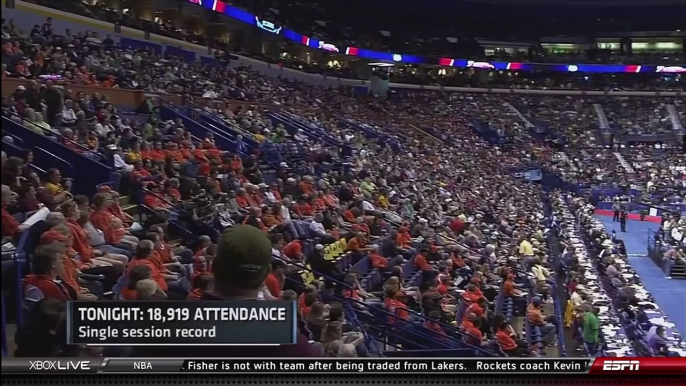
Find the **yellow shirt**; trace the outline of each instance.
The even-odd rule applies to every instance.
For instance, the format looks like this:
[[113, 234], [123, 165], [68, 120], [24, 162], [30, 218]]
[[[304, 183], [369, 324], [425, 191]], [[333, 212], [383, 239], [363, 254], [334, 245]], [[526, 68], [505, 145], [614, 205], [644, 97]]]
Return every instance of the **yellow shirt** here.
[[386, 197], [382, 195], [378, 198], [378, 205], [383, 208], [387, 208], [389, 205], [389, 203]]
[[532, 256], [534, 255], [533, 248], [531, 244], [528, 240], [524, 240], [520, 243], [519, 248], [519, 254], [526, 256]]
[[134, 152], [132, 151], [127, 154], [129, 162], [130, 163], [143, 160], [140, 152]]
[[53, 196], [58, 195], [64, 192], [64, 189], [61, 184], [54, 184], [50, 182], [46, 182], [45, 187], [46, 191]]

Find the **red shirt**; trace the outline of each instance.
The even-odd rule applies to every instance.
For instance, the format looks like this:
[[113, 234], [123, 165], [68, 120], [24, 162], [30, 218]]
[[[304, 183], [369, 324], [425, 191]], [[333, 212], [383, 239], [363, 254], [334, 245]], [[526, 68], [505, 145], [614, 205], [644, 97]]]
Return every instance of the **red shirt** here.
[[202, 297], [205, 292], [205, 290], [201, 288], [196, 288], [188, 295], [186, 300], [191, 301], [199, 301]]
[[133, 170], [131, 173], [131, 181], [135, 181], [139, 179], [147, 177], [151, 177], [151, 175], [148, 170], [144, 169], [140, 169], [142, 170]]
[[[438, 323], [428, 320], [424, 323], [424, 327], [432, 331], [433, 331], [442, 336], [446, 336], [447, 335], [445, 331], [443, 329]], [[443, 337], [439, 339], [443, 340]]]
[[416, 255], [414, 261], [414, 263], [415, 267], [423, 271], [428, 271], [432, 270], [431, 266], [426, 259], [426, 256], [425, 256], [420, 253], [420, 254]]
[[436, 288], [436, 292], [437, 292], [442, 295], [447, 295], [448, 293], [448, 288], [445, 284], [441, 283]]
[[124, 288], [121, 292], [120, 297], [124, 299], [125, 300], [137, 300], [137, 293], [135, 289]]
[[292, 241], [288, 244], [286, 246], [283, 250], [283, 252], [288, 258], [295, 259], [299, 258], [303, 253], [301, 241], [296, 239]]
[[388, 259], [381, 255], [377, 253], [369, 253], [369, 258], [371, 262], [372, 267], [378, 269], [386, 269], [388, 266]]
[[470, 322], [471, 326], [467, 327], [464, 332], [468, 335], [465, 338], [466, 343], [476, 346], [480, 346], [482, 341], [482, 336], [483, 338], [482, 332], [472, 324]]
[[468, 320], [470, 314], [474, 314], [477, 317], [482, 317], [484, 314], [484, 310], [477, 304], [479, 303], [472, 303], [466, 310], [463, 317], [463, 321]]
[[242, 208], [248, 208], [252, 205], [251, 204], [247, 196], [237, 196], [236, 199], [237, 204]]
[[1, 212], [2, 223], [1, 227], [2, 231], [2, 237], [6, 237], [13, 236], [18, 233], [19, 229], [19, 224], [17, 220], [6, 210], [6, 205], [2, 204], [2, 214]]
[[152, 209], [165, 209], [169, 208], [169, 205], [156, 195], [154, 194], [146, 194], [143, 201], [145, 205]]
[[276, 277], [271, 273], [269, 273], [264, 282], [271, 295], [275, 297], [281, 297], [282, 285]]
[[25, 292], [28, 286], [34, 286], [43, 294], [44, 298], [63, 300], [63, 301], [74, 300], [66, 287], [60, 283], [56, 282], [53, 278], [43, 275], [38, 275], [28, 274], [23, 281], [23, 289]]
[[313, 211], [312, 207], [309, 203], [305, 202], [306, 203], [299, 203], [294, 206], [294, 212], [300, 216], [312, 216], [314, 212]]
[[478, 299], [483, 297], [476, 292], [477, 291], [473, 292], [467, 291], [462, 294], [462, 298], [469, 303], [474, 303], [479, 300]]
[[503, 294], [506, 296], [514, 296], [515, 291], [515, 287], [513, 281], [508, 279], [503, 284]]
[[495, 335], [496, 340], [498, 344], [503, 351], [509, 351], [513, 350], [517, 348], [517, 344], [511, 336], [509, 331], [505, 330], [499, 330]]
[[357, 300], [361, 300], [361, 297], [359, 291], [356, 289], [353, 290], [349, 289], [345, 289], [342, 291], [342, 295], [346, 298], [351, 298]]
[[394, 324], [397, 318], [408, 321], [410, 320], [410, 315], [406, 305], [398, 300], [388, 298], [384, 301], [384, 305], [388, 312], [389, 311], [396, 316], [389, 316], [389, 322]]

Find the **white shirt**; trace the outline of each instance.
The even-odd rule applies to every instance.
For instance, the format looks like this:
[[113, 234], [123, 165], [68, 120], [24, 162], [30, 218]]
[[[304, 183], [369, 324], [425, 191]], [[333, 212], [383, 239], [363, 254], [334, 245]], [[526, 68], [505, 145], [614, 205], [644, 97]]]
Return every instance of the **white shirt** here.
[[205, 91], [203, 95], [204, 98], [217, 98], [218, 96], [216, 92], [212, 90], [207, 90], [209, 91]]
[[73, 110], [74, 109], [63, 109], [62, 112], [62, 120], [67, 121], [76, 121], [77, 119], [76, 115]]
[[284, 221], [291, 221], [290, 209], [285, 206], [281, 206], [281, 215]]
[[103, 232], [101, 230], [97, 229], [88, 221], [83, 227], [87, 235], [89, 240], [89, 244], [94, 247], [100, 246], [105, 244], [106, 240], [105, 240]]
[[129, 172], [133, 170], [133, 165], [128, 165], [122, 158], [119, 154], [114, 154], [113, 158], [114, 160], [114, 164], [115, 168], [119, 169], [123, 169]]
[[578, 308], [579, 307], [583, 304], [583, 300], [579, 294], [576, 291], [572, 293], [570, 300], [574, 308]]
[[315, 221], [312, 221], [309, 226], [310, 230], [316, 234], [321, 236], [326, 234], [325, 228], [324, 228], [323, 224]]
[[376, 209], [371, 203], [365, 200], [363, 200], [362, 203], [362, 209], [366, 211], [375, 211]]
[[95, 128], [96, 133], [100, 136], [107, 136], [107, 135], [109, 132], [108, 127], [105, 125], [100, 124], [102, 123], [96, 123]]

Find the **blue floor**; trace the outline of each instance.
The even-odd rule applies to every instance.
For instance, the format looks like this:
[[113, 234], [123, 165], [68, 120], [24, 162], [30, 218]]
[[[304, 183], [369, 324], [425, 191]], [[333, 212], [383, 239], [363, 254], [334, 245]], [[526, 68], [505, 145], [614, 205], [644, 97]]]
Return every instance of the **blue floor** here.
[[613, 223], [611, 216], [599, 216], [594, 216], [601, 221], [608, 232], [616, 230], [619, 238], [624, 240], [629, 255], [628, 262], [639, 275], [647, 290], [651, 293], [658, 305], [664, 312], [670, 321], [674, 323], [682, 337], [686, 337], [686, 280], [674, 280], [666, 279], [663, 272], [647, 255], [647, 244], [650, 230], [655, 231], [659, 228], [659, 224], [639, 221], [628, 221], [625, 233], [621, 233], [619, 223]]

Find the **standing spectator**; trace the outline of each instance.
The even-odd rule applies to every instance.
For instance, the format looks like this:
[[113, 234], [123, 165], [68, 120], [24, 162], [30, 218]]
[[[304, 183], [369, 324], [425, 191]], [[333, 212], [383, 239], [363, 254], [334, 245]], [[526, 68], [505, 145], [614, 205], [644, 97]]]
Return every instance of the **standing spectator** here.
[[598, 347], [599, 339], [599, 330], [600, 324], [597, 316], [599, 312], [599, 307], [593, 307], [591, 311], [587, 311], [584, 315], [583, 320], [583, 325], [582, 329], [583, 333], [583, 340], [591, 356], [594, 356], [597, 351]]

